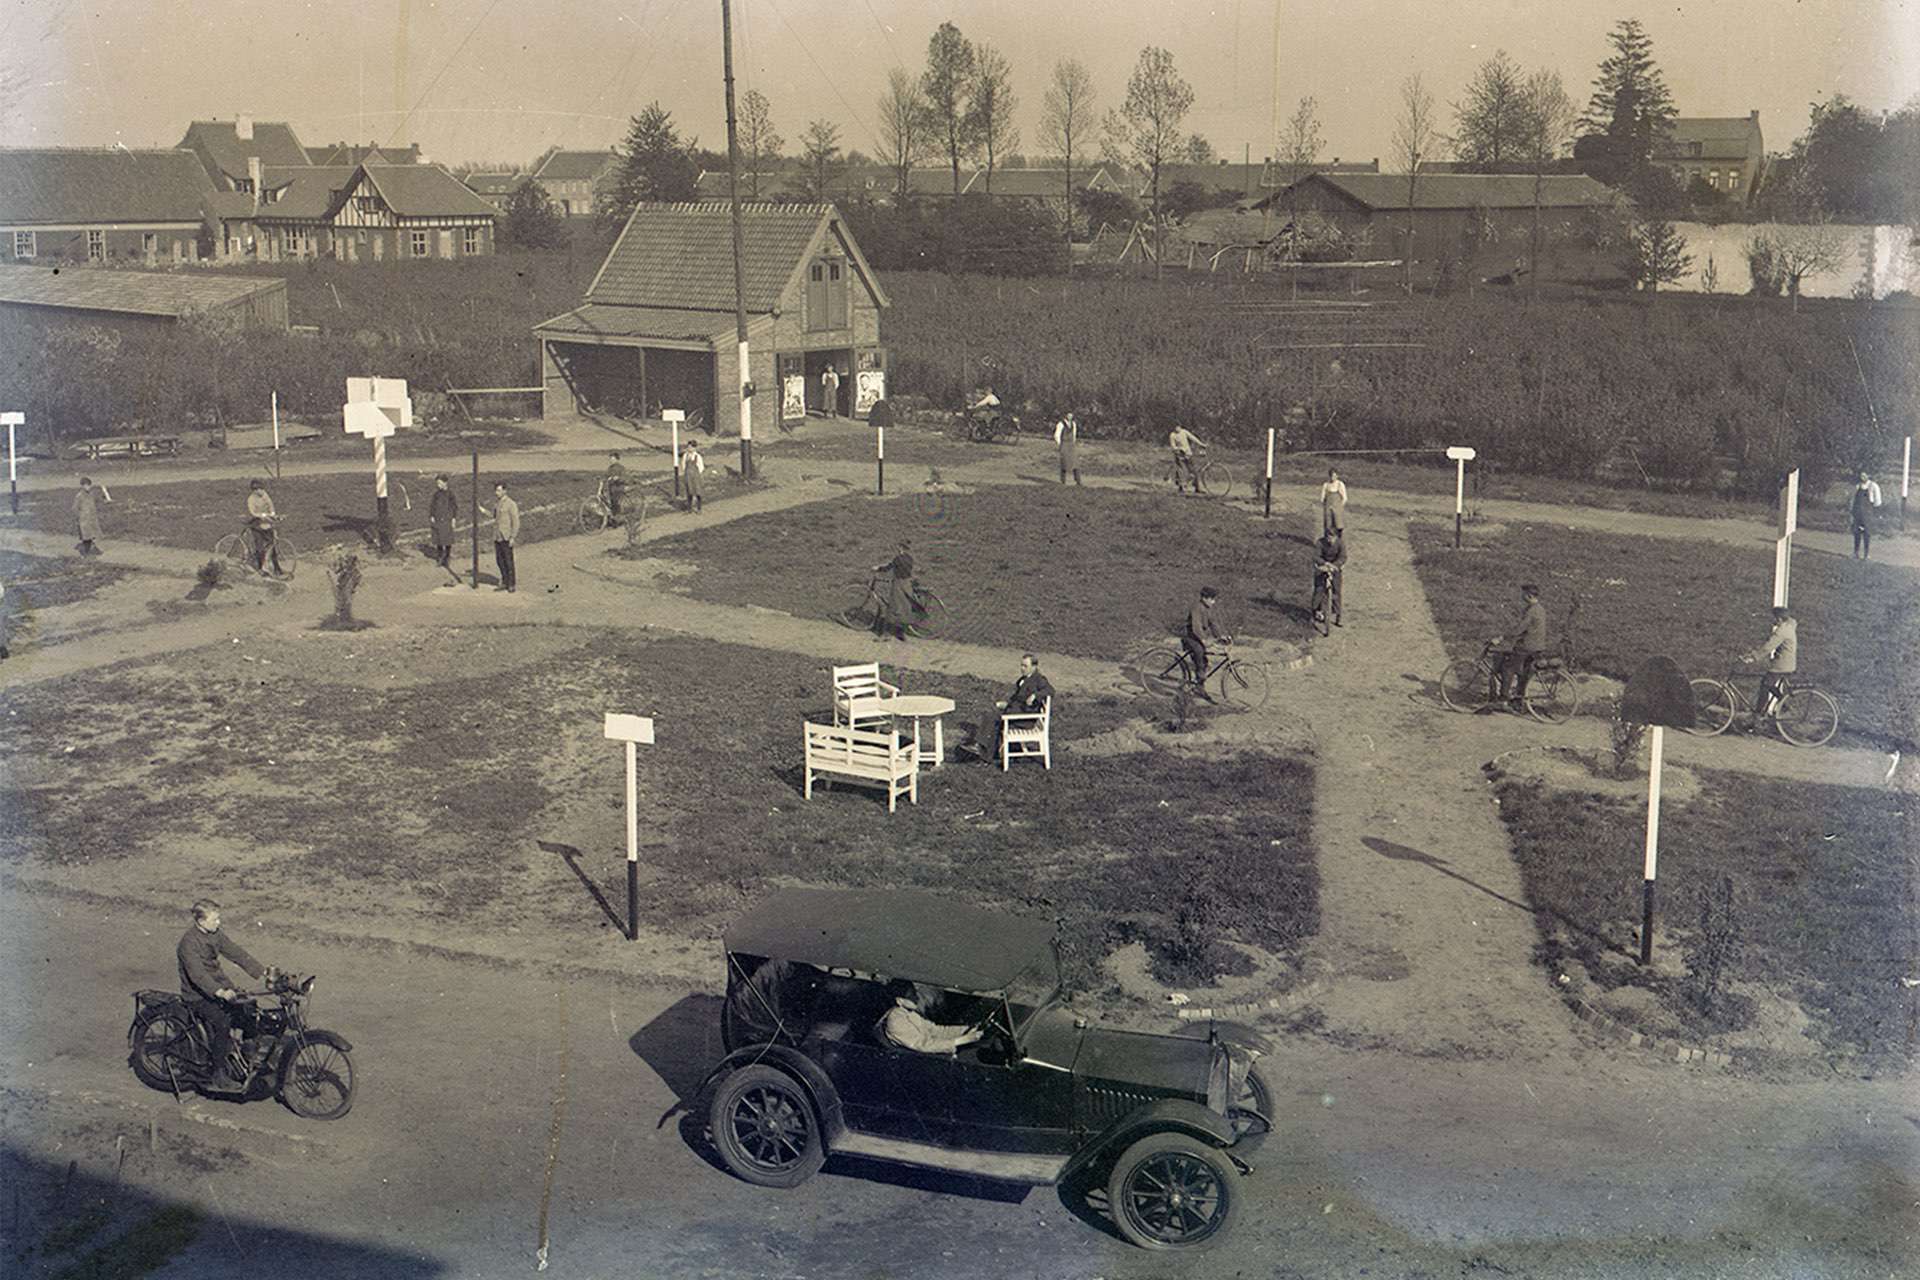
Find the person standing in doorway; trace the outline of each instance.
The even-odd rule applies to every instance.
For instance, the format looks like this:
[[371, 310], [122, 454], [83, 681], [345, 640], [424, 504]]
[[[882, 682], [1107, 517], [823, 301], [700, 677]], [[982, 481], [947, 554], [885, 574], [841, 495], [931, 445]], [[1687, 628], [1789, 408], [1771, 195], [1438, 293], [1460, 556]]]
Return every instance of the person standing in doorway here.
[[457, 498], [450, 489], [449, 477], [443, 473], [436, 476], [434, 489], [429, 506], [430, 535], [436, 563], [451, 575], [450, 560], [454, 528], [458, 507]]
[[687, 501], [687, 510], [691, 513], [699, 513], [703, 508], [703, 492], [704, 458], [696, 443], [690, 440], [681, 453], [682, 481]]
[[83, 476], [73, 501], [73, 511], [77, 522], [78, 550], [82, 556], [92, 556], [102, 554], [96, 544], [102, 535], [97, 503], [101, 500], [112, 501], [103, 486], [96, 491], [90, 478]]
[[833, 363], [829, 363], [821, 374], [822, 396], [822, 411], [828, 417], [839, 417], [839, 390], [841, 379], [837, 368]]
[[1850, 499], [1850, 524], [1853, 540], [1853, 555], [1857, 558], [1870, 558], [1872, 530], [1871, 525], [1871, 511], [1881, 505], [1881, 491], [1866, 471], [1861, 471]]
[[508, 493], [506, 484], [500, 482], [495, 485], [496, 507], [494, 513], [496, 528], [494, 544], [500, 579], [499, 589], [510, 593], [515, 592], [517, 584], [514, 553], [521, 526], [520, 513], [517, 503]]
[[1060, 482], [1064, 485], [1070, 472], [1076, 486], [1083, 484], [1077, 462], [1077, 440], [1079, 425], [1074, 414], [1068, 410], [1055, 425], [1054, 438], [1059, 452]]

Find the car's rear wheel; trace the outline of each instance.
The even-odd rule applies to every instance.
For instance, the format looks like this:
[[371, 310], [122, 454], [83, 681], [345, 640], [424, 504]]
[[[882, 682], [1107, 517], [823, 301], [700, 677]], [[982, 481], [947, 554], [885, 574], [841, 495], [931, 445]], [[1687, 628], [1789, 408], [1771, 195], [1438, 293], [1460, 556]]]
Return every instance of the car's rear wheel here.
[[812, 1103], [798, 1082], [781, 1070], [761, 1063], [739, 1068], [723, 1080], [714, 1095], [709, 1115], [713, 1141], [730, 1172], [755, 1185], [782, 1188], [797, 1186], [819, 1170], [827, 1154]]
[[1108, 1186], [1108, 1201], [1115, 1224], [1129, 1243], [1155, 1250], [1194, 1249], [1211, 1246], [1223, 1238], [1231, 1221], [1235, 1194], [1232, 1170], [1202, 1140], [1179, 1133], [1157, 1133], [1139, 1140], [1127, 1148], [1113, 1167]]

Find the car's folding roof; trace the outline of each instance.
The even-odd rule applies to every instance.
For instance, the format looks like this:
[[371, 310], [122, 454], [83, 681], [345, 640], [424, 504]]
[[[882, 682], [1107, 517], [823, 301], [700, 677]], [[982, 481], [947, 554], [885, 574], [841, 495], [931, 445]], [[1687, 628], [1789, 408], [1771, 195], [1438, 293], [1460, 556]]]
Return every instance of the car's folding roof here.
[[1002, 991], [1019, 975], [1041, 963], [1047, 979], [1053, 978], [1052, 925], [981, 908], [969, 903], [919, 891], [795, 889], [778, 892], [755, 906], [726, 932], [725, 945], [730, 952], [797, 961], [824, 968], [843, 968], [978, 993]]

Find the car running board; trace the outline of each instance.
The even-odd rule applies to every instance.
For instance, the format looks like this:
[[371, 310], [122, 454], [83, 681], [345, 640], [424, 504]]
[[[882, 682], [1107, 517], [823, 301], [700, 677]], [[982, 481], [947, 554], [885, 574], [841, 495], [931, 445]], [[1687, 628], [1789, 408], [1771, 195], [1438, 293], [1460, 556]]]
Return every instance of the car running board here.
[[831, 1144], [831, 1153], [857, 1156], [930, 1168], [988, 1179], [1034, 1185], [1050, 1185], [1056, 1182], [1067, 1161], [1062, 1157], [1049, 1155], [966, 1151], [851, 1131], [847, 1131]]

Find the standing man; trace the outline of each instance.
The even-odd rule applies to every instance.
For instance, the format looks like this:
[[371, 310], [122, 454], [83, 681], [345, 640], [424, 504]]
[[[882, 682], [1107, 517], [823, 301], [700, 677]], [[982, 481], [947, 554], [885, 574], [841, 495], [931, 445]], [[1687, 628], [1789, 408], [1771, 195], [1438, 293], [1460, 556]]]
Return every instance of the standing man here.
[[871, 572], [876, 574], [885, 573], [889, 575], [884, 606], [875, 616], [875, 635], [905, 641], [906, 637], [906, 625], [911, 610], [910, 583], [914, 573], [914, 565], [908, 541], [902, 540], [898, 545], [897, 553], [890, 561], [874, 566]]
[[494, 544], [500, 580], [498, 589], [511, 593], [516, 590], [517, 581], [515, 571], [514, 551], [521, 525], [520, 512], [516, 501], [509, 495], [504, 481], [495, 485], [496, 507], [495, 511], [496, 529]]
[[1539, 599], [1540, 589], [1536, 584], [1529, 583], [1521, 585], [1522, 605], [1515, 619], [1514, 634], [1509, 644], [1506, 637], [1495, 637], [1495, 645], [1503, 645], [1500, 662], [1490, 682], [1497, 687], [1489, 688], [1489, 701], [1505, 701], [1509, 709], [1517, 713], [1525, 713], [1525, 695], [1535, 661], [1548, 648], [1546, 612]]
[[612, 451], [609, 455], [609, 460], [604, 476], [609, 511], [611, 518], [618, 519], [622, 511], [622, 504], [627, 477], [627, 472], [623, 465], [619, 451]]
[[1323, 510], [1323, 530], [1339, 534], [1344, 533], [1344, 513], [1348, 499], [1347, 488], [1335, 468], [1329, 468], [1327, 480], [1321, 485], [1320, 497]]
[[102, 554], [95, 544], [102, 536], [97, 505], [102, 496], [111, 501], [104, 488], [96, 491], [89, 477], [82, 476], [72, 506], [77, 524], [79, 545], [78, 550], [83, 557]]
[[1083, 484], [1077, 462], [1077, 440], [1079, 425], [1073, 412], [1067, 410], [1056, 424], [1054, 435], [1059, 454], [1060, 482], [1064, 485], [1070, 472], [1077, 487]]
[[282, 572], [277, 554], [276, 533], [277, 512], [262, 480], [254, 479], [249, 482], [247, 527], [253, 542], [257, 572], [266, 573], [270, 557], [274, 576], [281, 576]]
[[1201, 492], [1194, 457], [1196, 448], [1206, 448], [1205, 442], [1182, 426], [1177, 425], [1168, 436], [1168, 445], [1171, 451], [1176, 491], [1185, 492], [1185, 481], [1191, 481], [1195, 494]]
[[177, 944], [176, 955], [181, 994], [207, 1026], [213, 1077], [208, 1084], [215, 1089], [236, 1089], [242, 1082], [227, 1064], [232, 1050], [233, 1003], [238, 993], [221, 968], [221, 957], [229, 959], [257, 980], [269, 971], [236, 942], [221, 931], [221, 914], [218, 902], [202, 898], [191, 905], [194, 921]]
[[435, 477], [435, 487], [429, 506], [430, 536], [437, 564], [459, 581], [449, 566], [454, 528], [458, 507], [457, 497], [451, 492], [448, 474], [442, 473]]
[[1797, 670], [1797, 622], [1785, 606], [1775, 606], [1771, 609], [1773, 624], [1768, 637], [1758, 649], [1743, 655], [1742, 661], [1756, 661], [1763, 657], [1768, 661], [1768, 671], [1762, 680], [1753, 718], [1748, 724], [1749, 729], [1756, 726], [1760, 720], [1771, 714], [1775, 703], [1784, 692], [1788, 677]]
[[1858, 473], [1858, 482], [1850, 498], [1850, 521], [1853, 540], [1853, 555], [1857, 558], [1870, 558], [1870, 552], [1872, 531], [1870, 521], [1871, 510], [1881, 505], [1881, 493], [1878, 485], [1870, 477], [1869, 473], [1863, 470]]
[[1000, 753], [1003, 715], [1037, 713], [1055, 695], [1052, 686], [1039, 669], [1037, 658], [1033, 653], [1025, 653], [1021, 659], [1020, 674], [1006, 698], [995, 702], [993, 712], [982, 717], [960, 749], [969, 751], [983, 759], [992, 760]]
[[703, 507], [703, 491], [704, 459], [695, 442], [690, 439], [682, 451], [681, 459], [683, 487], [687, 498], [687, 510], [692, 513], [699, 513]]
[[840, 375], [835, 365], [830, 361], [821, 374], [822, 396], [822, 411], [828, 417], [838, 417]]

